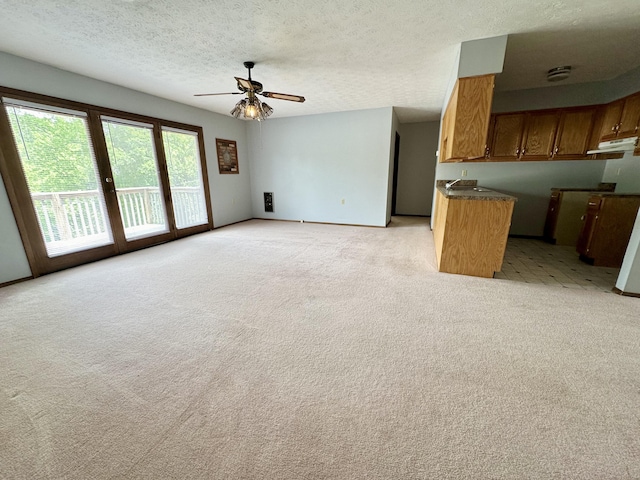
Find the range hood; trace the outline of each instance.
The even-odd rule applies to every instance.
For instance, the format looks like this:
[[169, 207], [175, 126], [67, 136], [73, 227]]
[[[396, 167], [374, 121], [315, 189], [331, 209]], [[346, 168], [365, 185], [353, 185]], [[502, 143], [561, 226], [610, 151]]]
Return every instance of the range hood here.
[[597, 150], [591, 150], [587, 151], [587, 154], [612, 153], [623, 153], [627, 151], [633, 151], [636, 147], [638, 141], [638, 137], [633, 137], [613, 140], [599, 143]]

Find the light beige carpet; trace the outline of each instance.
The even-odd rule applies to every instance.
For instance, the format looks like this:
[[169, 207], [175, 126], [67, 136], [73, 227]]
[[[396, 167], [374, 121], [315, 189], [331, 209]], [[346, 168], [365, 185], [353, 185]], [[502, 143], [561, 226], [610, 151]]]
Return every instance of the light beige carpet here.
[[425, 220], [397, 217], [388, 229], [275, 222], [255, 220], [0, 289], [0, 479], [297, 479], [540, 478], [611, 479], [640, 478], [640, 300], [609, 294], [435, 273], [432, 237]]

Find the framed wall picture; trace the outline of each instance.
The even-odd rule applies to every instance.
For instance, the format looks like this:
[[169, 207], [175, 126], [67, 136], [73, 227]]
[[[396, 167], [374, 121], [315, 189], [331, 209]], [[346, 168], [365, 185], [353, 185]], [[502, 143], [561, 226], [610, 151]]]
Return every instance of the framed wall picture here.
[[219, 168], [219, 174], [237, 174], [239, 173], [236, 141], [216, 138], [216, 145]]

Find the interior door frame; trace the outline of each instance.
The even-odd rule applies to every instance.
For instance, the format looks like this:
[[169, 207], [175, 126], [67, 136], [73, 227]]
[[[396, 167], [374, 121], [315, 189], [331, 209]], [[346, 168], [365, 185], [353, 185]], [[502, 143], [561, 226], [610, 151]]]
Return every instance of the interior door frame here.
[[[202, 127], [97, 106], [0, 86], [0, 96], [55, 107], [86, 113], [90, 140], [94, 153], [114, 242], [107, 245], [53, 257], [48, 256], [17, 149], [4, 103], [0, 101], [0, 171], [30, 267], [34, 277], [139, 249], [213, 229], [213, 218]], [[112, 176], [101, 120], [102, 116], [114, 117], [153, 125], [153, 138], [160, 178], [160, 184], [166, 209], [169, 231], [161, 234], [127, 241], [124, 235], [115, 188], [105, 180]], [[197, 134], [203, 187], [208, 219], [207, 223], [181, 229], [176, 228], [164, 147], [162, 139], [162, 126]]]

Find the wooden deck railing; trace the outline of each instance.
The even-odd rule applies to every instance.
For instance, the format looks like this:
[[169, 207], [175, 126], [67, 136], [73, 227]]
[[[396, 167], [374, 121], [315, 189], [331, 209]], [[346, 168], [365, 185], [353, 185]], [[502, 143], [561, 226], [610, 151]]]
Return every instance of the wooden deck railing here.
[[[68, 240], [105, 233], [107, 218], [105, 207], [97, 190], [79, 191], [36, 193], [31, 194], [34, 207], [46, 243]], [[118, 188], [117, 196], [122, 219], [125, 229], [135, 227], [164, 223], [164, 211], [158, 187]], [[174, 212], [178, 227], [205, 223], [207, 217], [199, 187], [178, 187], [172, 189]]]

